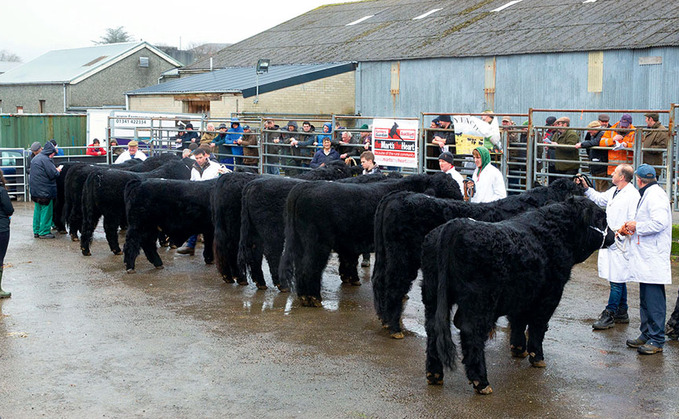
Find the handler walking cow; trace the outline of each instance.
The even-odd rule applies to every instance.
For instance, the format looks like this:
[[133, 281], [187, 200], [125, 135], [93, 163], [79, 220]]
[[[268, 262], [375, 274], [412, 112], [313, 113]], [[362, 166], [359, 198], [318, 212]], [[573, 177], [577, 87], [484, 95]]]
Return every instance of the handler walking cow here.
[[[595, 250], [611, 245], [614, 241], [614, 232], [607, 227], [606, 213], [594, 203], [584, 198], [571, 198], [565, 202], [552, 204], [499, 223], [480, 222], [469, 218], [454, 219], [430, 232], [424, 240], [422, 255], [423, 284], [422, 291], [425, 308], [425, 324], [427, 335], [426, 377], [429, 384], [443, 384], [443, 367], [454, 368], [456, 349], [451, 337], [450, 312], [454, 304], [458, 305], [453, 322], [460, 331], [462, 354], [467, 377], [478, 394], [492, 393], [487, 377], [484, 347], [496, 320], [503, 315], [507, 315], [511, 325], [510, 345], [513, 356], [524, 357], [529, 354], [532, 367], [545, 367], [542, 344], [549, 320], [559, 303], [574, 264], [585, 261]], [[527, 325], [529, 340], [525, 339]]]
[[665, 340], [663, 325], [665, 324], [666, 308], [665, 284], [671, 284], [671, 269], [670, 260], [672, 217], [670, 202], [663, 188], [657, 183], [655, 169], [647, 164], [642, 164], [636, 171], [638, 188], [641, 196], [634, 219], [626, 222], [617, 233], [632, 236], [629, 242], [630, 268], [632, 280], [640, 283], [640, 336], [626, 341], [627, 346], [637, 349], [640, 354], [649, 355], [662, 352]]
[[[594, 330], [602, 330], [611, 328], [617, 323], [629, 323], [626, 282], [630, 279], [628, 256], [624, 251], [629, 245], [623, 241], [599, 252], [598, 261], [598, 271], [601, 278], [607, 279], [610, 283], [610, 290], [608, 303], [600, 317], [592, 326]], [[624, 164], [617, 166], [612, 175], [612, 181], [615, 186], [604, 193], [600, 193], [589, 187], [582, 177], [576, 177], [576, 182], [585, 188], [586, 196], [600, 206], [605, 206], [609, 227], [616, 231], [627, 221], [634, 217], [639, 199], [639, 194], [631, 182], [634, 172], [632, 166]]]

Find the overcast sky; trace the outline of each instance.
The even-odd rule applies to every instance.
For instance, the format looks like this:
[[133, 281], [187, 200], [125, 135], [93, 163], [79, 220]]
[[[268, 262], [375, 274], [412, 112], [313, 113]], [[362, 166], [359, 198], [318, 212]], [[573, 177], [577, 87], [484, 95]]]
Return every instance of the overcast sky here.
[[91, 46], [105, 34], [107, 28], [123, 27], [135, 40], [143, 40], [153, 44], [175, 46], [183, 49], [204, 43], [235, 43], [322, 5], [357, 0], [302, 0], [284, 1], [262, 0], [258, 1], [210, 0], [187, 1], [129, 0], [100, 1], [84, 0], [67, 0], [63, 2], [40, 0], [2, 1], [0, 29], [0, 49], [18, 55], [25, 63], [51, 50]]

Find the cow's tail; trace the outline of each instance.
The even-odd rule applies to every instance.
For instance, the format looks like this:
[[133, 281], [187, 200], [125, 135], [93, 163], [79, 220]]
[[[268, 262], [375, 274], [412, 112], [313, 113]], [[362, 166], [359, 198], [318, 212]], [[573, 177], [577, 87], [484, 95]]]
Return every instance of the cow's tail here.
[[285, 221], [285, 245], [283, 254], [279, 263], [279, 278], [282, 287], [288, 287], [292, 290], [294, 287], [294, 261], [299, 250], [297, 245], [296, 228], [297, 230], [296, 219], [296, 195], [294, 189], [290, 193], [287, 200], [284, 217]]
[[124, 189], [124, 199], [126, 210], [126, 214], [128, 222], [129, 223], [130, 216], [129, 212], [130, 204], [135, 198], [139, 192], [139, 188], [142, 182], [141, 179], [136, 178], [127, 182]]
[[379, 203], [375, 213], [374, 224], [375, 262], [371, 278], [371, 282], [373, 286], [374, 306], [379, 319], [384, 320], [383, 305], [385, 276], [386, 274], [386, 243], [384, 242], [383, 225], [386, 209], [391, 201], [386, 195]]
[[439, 358], [444, 365], [452, 370], [455, 366], [456, 352], [456, 347], [452, 339], [450, 313], [452, 305], [456, 303], [455, 284], [448, 283], [455, 280], [449, 276], [449, 272], [453, 272], [455, 268], [454, 264], [455, 260], [450, 249], [454, 249], [454, 245], [451, 240], [456, 228], [449, 223], [441, 229], [436, 242], [437, 256], [437, 305], [434, 325], [437, 336], [436, 345]]
[[82, 206], [82, 231], [81, 244], [86, 247], [90, 245], [92, 240], [92, 235], [100, 216], [100, 212], [97, 205], [96, 192], [102, 188], [102, 173], [93, 173], [89, 175], [84, 183], [81, 200]]
[[[241, 215], [240, 236], [238, 251], [237, 261], [240, 277], [244, 279], [247, 278], [247, 273], [248, 267], [252, 260], [252, 254], [250, 240], [251, 229], [252, 229], [249, 211], [249, 206], [245, 203], [245, 199], [242, 199]], [[243, 191], [243, 197], [246, 196], [247, 191]]]

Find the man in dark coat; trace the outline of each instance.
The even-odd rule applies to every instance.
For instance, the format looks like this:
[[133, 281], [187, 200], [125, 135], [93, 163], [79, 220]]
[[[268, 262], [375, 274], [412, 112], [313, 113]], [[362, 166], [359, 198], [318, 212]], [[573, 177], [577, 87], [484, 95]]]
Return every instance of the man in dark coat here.
[[56, 180], [59, 175], [61, 170], [61, 166], [56, 167], [51, 159], [57, 151], [52, 143], [49, 141], [45, 143], [42, 151], [32, 159], [30, 164], [31, 168], [29, 182], [32, 199], [35, 203], [33, 221], [33, 227], [34, 237], [46, 239], [55, 237], [51, 232], [53, 209], [53, 201], [57, 196], [57, 189]]

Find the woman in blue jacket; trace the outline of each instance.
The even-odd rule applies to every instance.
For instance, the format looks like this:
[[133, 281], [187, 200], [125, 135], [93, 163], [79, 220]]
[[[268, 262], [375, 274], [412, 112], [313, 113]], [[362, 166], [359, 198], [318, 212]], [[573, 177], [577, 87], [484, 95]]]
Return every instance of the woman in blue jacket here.
[[[242, 160], [243, 152], [243, 148], [236, 146], [242, 144], [242, 142], [244, 131], [239, 122], [237, 118], [231, 118], [231, 128], [227, 132], [226, 136], [224, 140], [224, 145], [230, 146], [230, 152], [234, 157], [236, 165], [242, 165]], [[229, 169], [233, 170], [235, 168], [227, 163]]]

